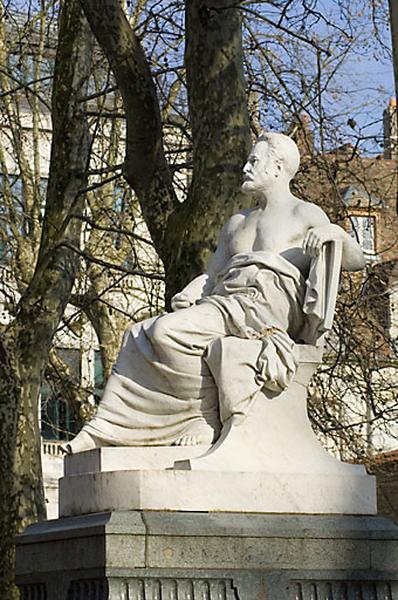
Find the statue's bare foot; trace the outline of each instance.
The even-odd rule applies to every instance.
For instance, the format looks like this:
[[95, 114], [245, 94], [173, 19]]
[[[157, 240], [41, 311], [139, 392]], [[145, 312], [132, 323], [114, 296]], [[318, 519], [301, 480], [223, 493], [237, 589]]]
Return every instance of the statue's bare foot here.
[[178, 437], [174, 443], [174, 445], [181, 446], [209, 445], [213, 442], [215, 436], [215, 432], [213, 428], [203, 423], [195, 423], [188, 429], [179, 437]]
[[93, 437], [89, 434], [83, 430], [72, 440], [62, 445], [62, 449], [68, 454], [74, 454], [97, 448], [99, 445]]

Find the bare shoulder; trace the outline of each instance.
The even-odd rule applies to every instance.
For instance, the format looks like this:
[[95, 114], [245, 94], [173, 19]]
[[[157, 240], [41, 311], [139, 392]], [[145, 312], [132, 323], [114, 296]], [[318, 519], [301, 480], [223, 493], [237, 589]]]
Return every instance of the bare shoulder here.
[[233, 231], [238, 225], [242, 223], [249, 214], [253, 212], [254, 208], [247, 208], [241, 210], [230, 217], [230, 218], [225, 224], [223, 229], [227, 231]]
[[323, 210], [318, 206], [312, 203], [301, 200], [297, 200], [297, 204], [295, 207], [295, 215], [309, 227], [313, 227], [325, 225], [330, 223], [329, 219]]
[[208, 266], [208, 276], [213, 279], [224, 267], [231, 256], [230, 242], [242, 222], [246, 217], [250, 209], [246, 210], [242, 210], [229, 218], [222, 228], [219, 237], [217, 248]]

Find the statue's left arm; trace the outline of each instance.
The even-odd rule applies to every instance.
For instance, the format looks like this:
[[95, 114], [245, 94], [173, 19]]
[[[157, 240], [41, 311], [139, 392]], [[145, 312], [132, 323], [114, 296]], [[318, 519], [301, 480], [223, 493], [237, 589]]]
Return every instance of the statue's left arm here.
[[313, 257], [318, 255], [324, 243], [331, 241], [343, 241], [342, 270], [355, 271], [363, 269], [365, 265], [365, 259], [362, 250], [356, 240], [352, 237], [343, 229], [339, 226], [331, 223], [325, 213], [318, 207], [314, 205], [308, 205], [308, 212], [306, 216], [309, 217], [310, 224], [309, 229], [303, 243], [303, 249], [305, 253]]

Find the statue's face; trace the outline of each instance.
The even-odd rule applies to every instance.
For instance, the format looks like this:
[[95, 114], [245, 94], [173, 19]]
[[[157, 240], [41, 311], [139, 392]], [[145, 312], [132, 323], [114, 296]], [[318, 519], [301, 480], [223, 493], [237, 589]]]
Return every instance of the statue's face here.
[[264, 191], [270, 188], [273, 184], [275, 180], [275, 175], [277, 171], [277, 167], [275, 159], [270, 149], [269, 144], [265, 141], [261, 141], [254, 145], [250, 153], [247, 161], [243, 169], [243, 181], [241, 189], [246, 193], [251, 193]]

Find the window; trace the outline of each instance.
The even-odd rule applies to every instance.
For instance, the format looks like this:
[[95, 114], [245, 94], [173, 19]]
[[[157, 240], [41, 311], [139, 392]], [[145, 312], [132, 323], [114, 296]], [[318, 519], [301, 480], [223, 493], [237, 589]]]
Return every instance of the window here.
[[370, 216], [350, 215], [350, 221], [351, 235], [357, 240], [365, 254], [375, 254], [375, 216]]
[[[80, 427], [80, 423], [73, 413], [65, 391], [62, 387], [62, 384], [51, 386], [45, 381], [42, 386], [41, 391], [41, 434], [44, 439], [59, 440], [68, 440], [76, 434]], [[68, 366], [71, 372], [71, 378], [80, 382], [80, 352], [78, 349], [66, 348], [59, 348], [57, 351], [60, 357]]]
[[[14, 79], [12, 84], [17, 90], [20, 84], [27, 86], [33, 87], [36, 74], [38, 78], [36, 85], [38, 88], [36, 91], [49, 94], [51, 93], [51, 86], [55, 65], [55, 58], [48, 49], [46, 55], [42, 57], [39, 65], [38, 60], [38, 55], [31, 49], [22, 46], [19, 53], [8, 54], [8, 69], [12, 74]], [[39, 70], [35, 73], [36, 68]]]
[[[14, 234], [10, 224], [11, 220], [23, 238], [30, 235], [31, 222], [31, 218], [25, 210], [25, 202], [23, 192], [23, 187], [21, 178], [16, 174], [10, 174], [6, 177], [0, 172], [0, 265], [5, 266], [9, 264], [12, 255]], [[44, 203], [47, 185], [47, 178], [41, 177], [38, 186], [40, 206], [42, 214], [44, 213]]]

